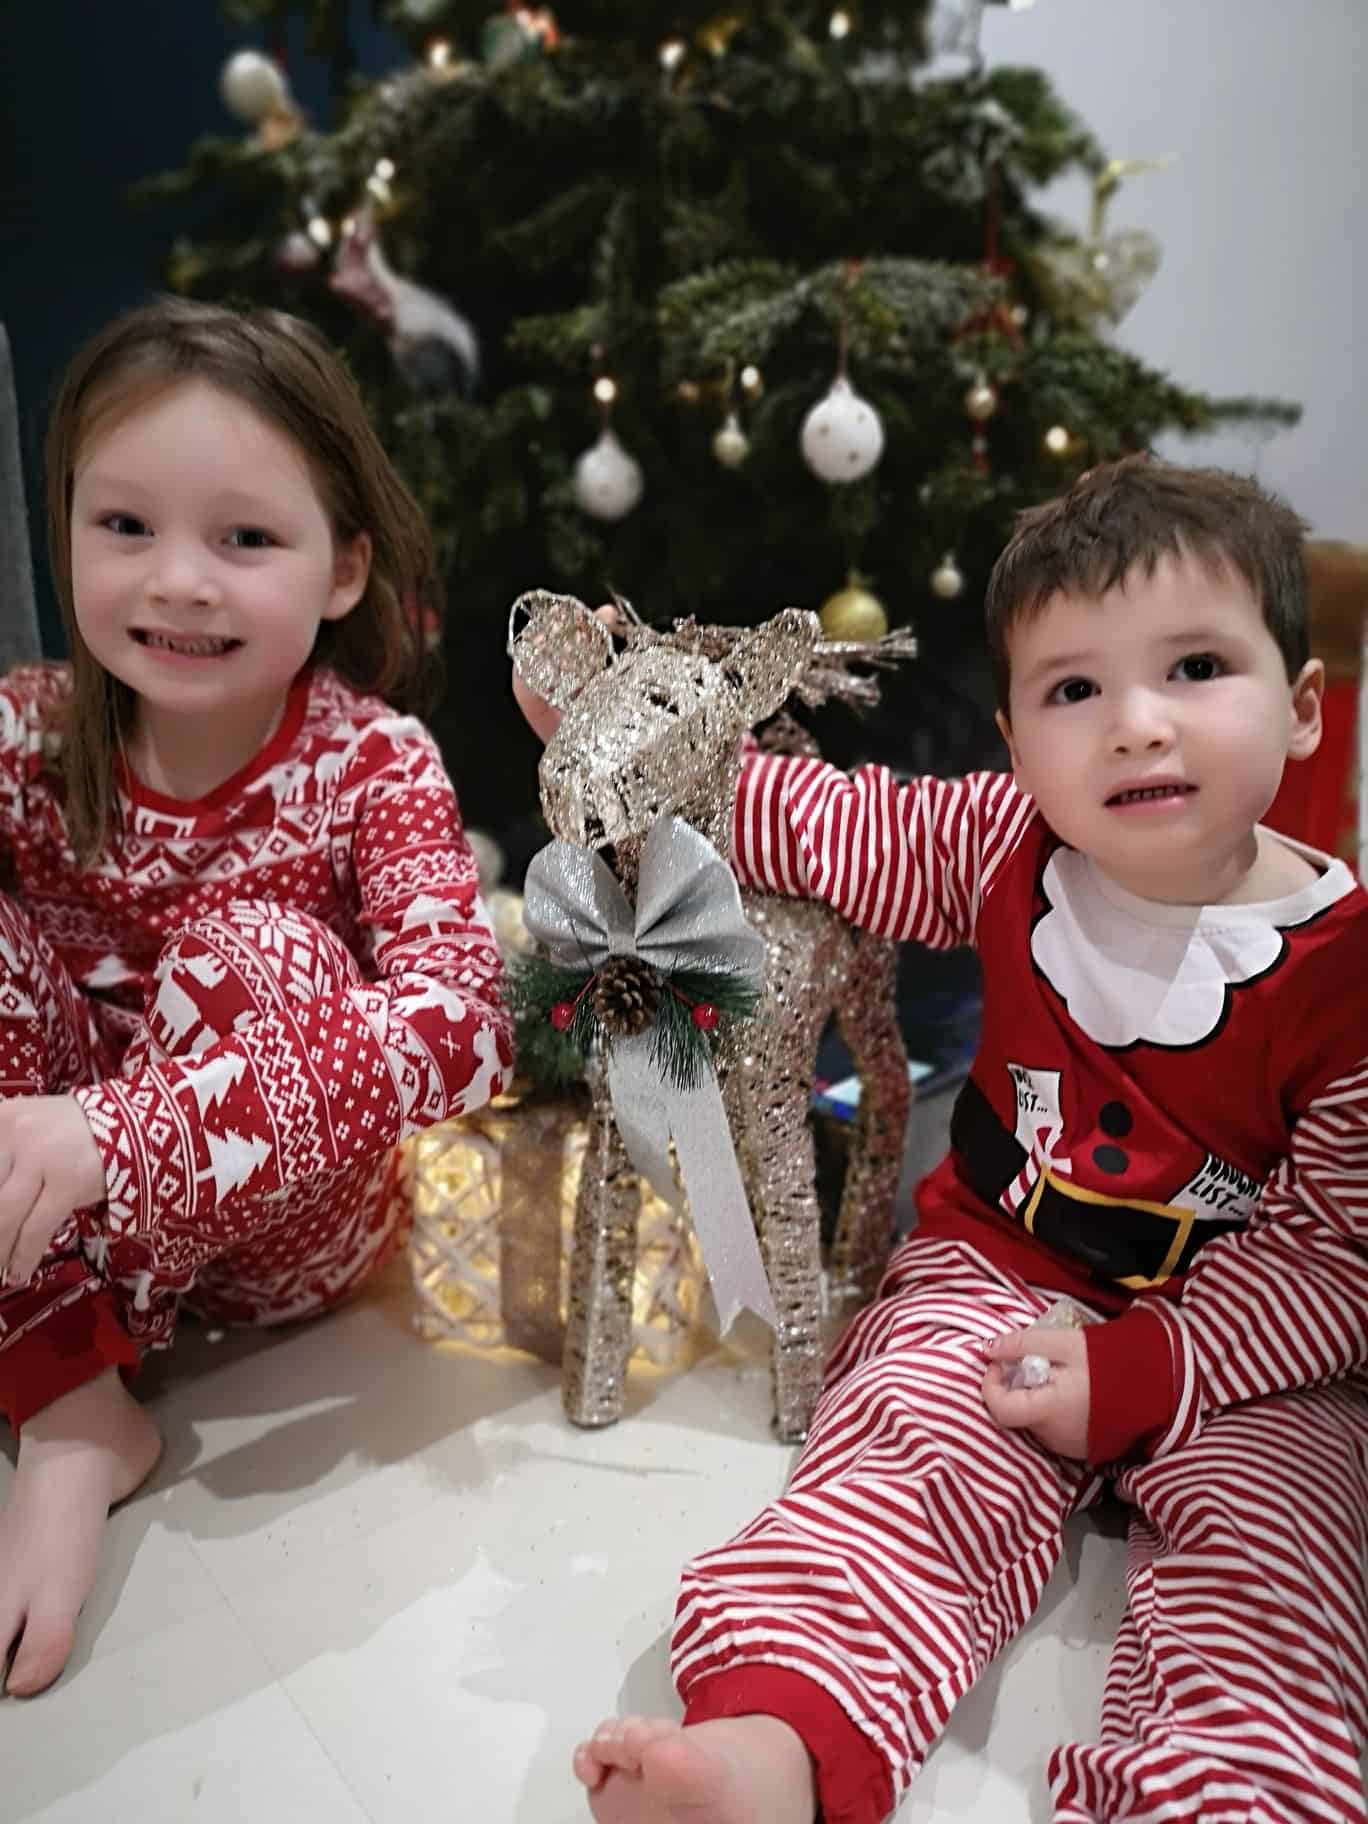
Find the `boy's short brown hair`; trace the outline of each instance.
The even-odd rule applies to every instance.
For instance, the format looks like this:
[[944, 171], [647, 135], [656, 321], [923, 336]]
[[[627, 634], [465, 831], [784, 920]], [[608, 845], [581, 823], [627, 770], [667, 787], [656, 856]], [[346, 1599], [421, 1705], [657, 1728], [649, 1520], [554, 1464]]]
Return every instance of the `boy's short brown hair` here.
[[987, 638], [999, 708], [1007, 714], [1010, 679], [1008, 639], [1012, 626], [1035, 617], [1056, 594], [1097, 596], [1123, 582], [1136, 566], [1151, 576], [1162, 555], [1189, 556], [1214, 567], [1232, 568], [1251, 587], [1292, 682], [1309, 658], [1307, 587], [1302, 541], [1307, 526], [1291, 508], [1250, 479], [1225, 471], [1166, 463], [1141, 455], [1098, 466], [1082, 475], [1067, 494], [1020, 513], [1012, 536], [993, 568], [986, 596]]

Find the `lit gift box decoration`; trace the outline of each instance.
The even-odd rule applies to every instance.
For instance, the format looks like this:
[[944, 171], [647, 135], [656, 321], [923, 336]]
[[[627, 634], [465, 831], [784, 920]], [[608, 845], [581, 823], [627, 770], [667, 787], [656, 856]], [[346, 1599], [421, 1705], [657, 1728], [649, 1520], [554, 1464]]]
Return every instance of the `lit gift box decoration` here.
[[[561, 1358], [569, 1296], [569, 1262], [576, 1201], [588, 1139], [588, 1097], [509, 1095], [472, 1115], [449, 1121], [416, 1136], [402, 1148], [398, 1190], [411, 1212], [410, 1264], [420, 1304], [419, 1327], [428, 1338], [486, 1349], [508, 1346], [556, 1364]], [[633, 1295], [633, 1359], [663, 1367], [682, 1366], [692, 1355], [704, 1297], [705, 1277], [690, 1225], [643, 1183]]]

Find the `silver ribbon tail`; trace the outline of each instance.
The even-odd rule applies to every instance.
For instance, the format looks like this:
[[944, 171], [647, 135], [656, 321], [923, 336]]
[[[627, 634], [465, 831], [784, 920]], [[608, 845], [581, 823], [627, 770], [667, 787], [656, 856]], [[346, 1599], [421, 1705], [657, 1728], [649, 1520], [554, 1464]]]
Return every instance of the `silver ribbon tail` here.
[[683, 1205], [669, 1152], [673, 1139], [694, 1228], [711, 1284], [721, 1331], [725, 1334], [742, 1309], [749, 1309], [774, 1327], [777, 1316], [716, 1077], [709, 1070], [695, 1089], [686, 1092], [666, 1084], [651, 1064], [649, 1035], [616, 1043], [608, 1062], [608, 1080], [619, 1131], [632, 1164], [677, 1213]]

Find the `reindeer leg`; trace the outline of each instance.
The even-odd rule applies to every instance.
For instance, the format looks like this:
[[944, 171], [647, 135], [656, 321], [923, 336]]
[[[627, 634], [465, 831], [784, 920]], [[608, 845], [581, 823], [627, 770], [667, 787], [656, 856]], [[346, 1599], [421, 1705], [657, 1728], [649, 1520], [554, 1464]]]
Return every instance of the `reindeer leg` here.
[[758, 1081], [742, 1084], [746, 1072], [736, 1072], [733, 1126], [777, 1316], [772, 1348], [774, 1419], [780, 1440], [800, 1443], [806, 1436], [820, 1387], [822, 1365], [820, 1216], [815, 1189], [815, 1153], [806, 1117], [808, 1090], [802, 1085], [780, 1098]]
[[903, 1158], [910, 1099], [905, 1048], [897, 1021], [895, 1000], [896, 952], [892, 944], [864, 933], [852, 938], [854, 953], [844, 993], [837, 998], [836, 1020], [861, 1082], [861, 1097], [835, 1239], [831, 1250], [829, 1277], [833, 1300], [847, 1306], [866, 1303], [874, 1295], [892, 1244], [894, 1199]]
[[567, 1134], [576, 1112], [576, 1104], [561, 1101], [551, 1106], [523, 1106], [514, 1118], [524, 1131], [505, 1138], [501, 1155], [499, 1278], [501, 1311], [505, 1341], [552, 1364], [562, 1361], [565, 1327], [561, 1313], [563, 1177]]
[[632, 1345], [632, 1301], [635, 1276], [640, 1190], [617, 1127], [602, 1066], [592, 1072], [593, 1103], [576, 1207], [562, 1376], [563, 1407], [575, 1425], [593, 1429], [617, 1422], [624, 1410], [626, 1368]]
[[823, 1362], [820, 1215], [815, 1183], [815, 1153], [808, 1113], [817, 1040], [827, 1009], [821, 990], [828, 959], [831, 914], [822, 906], [765, 898], [746, 899], [747, 916], [767, 940], [767, 998], [727, 1075], [725, 1099], [778, 1316], [772, 1355], [776, 1429], [785, 1442], [801, 1441], [806, 1435], [820, 1387]]

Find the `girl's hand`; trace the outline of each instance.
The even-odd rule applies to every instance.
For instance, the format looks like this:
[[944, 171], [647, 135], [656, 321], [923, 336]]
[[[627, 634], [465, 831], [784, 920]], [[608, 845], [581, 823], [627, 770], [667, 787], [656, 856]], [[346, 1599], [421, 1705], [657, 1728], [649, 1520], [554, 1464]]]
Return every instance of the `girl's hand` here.
[[[1003, 1430], [1028, 1430], [1043, 1446], [1061, 1456], [1085, 1461], [1090, 1409], [1090, 1380], [1085, 1336], [1081, 1328], [1059, 1329], [1036, 1327], [1008, 1333], [987, 1343], [984, 1353], [989, 1365], [983, 1383], [983, 1398], [991, 1416]], [[1050, 1363], [1051, 1379], [1043, 1386], [1011, 1388], [1007, 1370], [1028, 1355], [1043, 1356]]]
[[72, 1095], [20, 1097], [0, 1102], [0, 1276], [10, 1285], [23, 1284], [36, 1272], [56, 1233], [76, 1209], [102, 1201], [107, 1194], [103, 1162], [80, 1105]]

